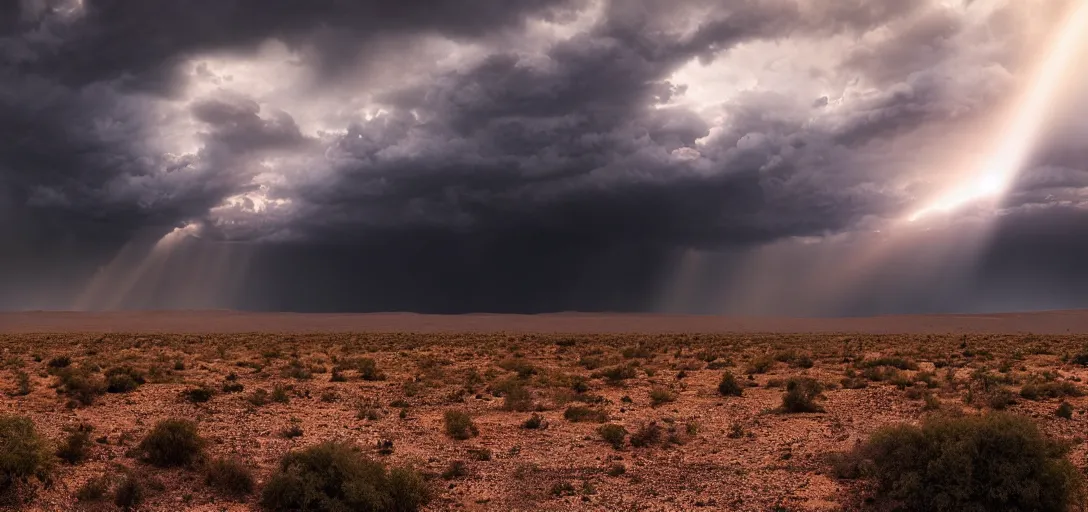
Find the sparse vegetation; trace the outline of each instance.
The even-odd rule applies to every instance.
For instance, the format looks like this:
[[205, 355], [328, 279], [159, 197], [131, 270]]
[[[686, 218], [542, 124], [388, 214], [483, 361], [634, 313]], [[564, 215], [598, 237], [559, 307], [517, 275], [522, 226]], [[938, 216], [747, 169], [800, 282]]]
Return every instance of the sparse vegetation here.
[[189, 420], [177, 419], [167, 419], [159, 422], [154, 427], [140, 443], [137, 449], [143, 460], [155, 466], [166, 467], [186, 466], [194, 462], [202, 456], [205, 442], [199, 435], [195, 423]]
[[607, 424], [599, 427], [598, 432], [599, 435], [616, 450], [622, 449], [627, 435], [626, 429], [620, 425], [612, 424]]
[[857, 470], [839, 469], [840, 474], [865, 476], [876, 481], [878, 497], [901, 503], [908, 510], [954, 511], [965, 510], [1015, 510], [1066, 511], [1081, 498], [1082, 476], [1064, 456], [1067, 448], [1044, 437], [1029, 419], [1001, 413], [980, 416], [934, 417], [927, 420], [919, 427], [908, 425], [891, 426], [875, 432], [853, 457]]
[[471, 417], [468, 413], [461, 411], [451, 410], [445, 412], [444, 417], [445, 431], [447, 436], [459, 440], [463, 440], [477, 436], [479, 432]]
[[107, 380], [107, 392], [112, 393], [125, 393], [133, 391], [146, 382], [145, 375], [131, 367], [126, 366], [112, 368], [106, 371], [105, 376]]
[[7, 493], [13, 486], [34, 479], [43, 482], [49, 482], [52, 468], [51, 460], [52, 455], [47, 442], [37, 431], [34, 424], [29, 418], [20, 416], [0, 416], [0, 495]]
[[787, 382], [786, 391], [782, 398], [782, 411], [790, 413], [806, 413], [823, 412], [823, 408], [816, 403], [823, 390], [823, 386], [813, 378], [796, 377], [791, 379]]
[[364, 510], [378, 512], [408, 512], [418, 510], [430, 500], [430, 492], [420, 473], [408, 468], [395, 468], [388, 470], [380, 463], [367, 458], [354, 446], [332, 442], [326, 442], [305, 449], [288, 453], [281, 461], [278, 469], [271, 475], [262, 492], [260, 503], [265, 509], [275, 511], [304, 510]]
[[84, 423], [67, 429], [68, 434], [63, 443], [58, 446], [56, 453], [57, 457], [69, 464], [77, 464], [85, 459], [92, 444], [90, 434], [93, 430], [93, 426]]
[[569, 406], [564, 412], [564, 418], [569, 421], [574, 422], [591, 422], [602, 423], [608, 421], [609, 417], [608, 413], [602, 410], [583, 406]]
[[[23, 335], [0, 338], [0, 380], [5, 379], [9, 410], [27, 411], [42, 427], [45, 465], [64, 463], [57, 471], [29, 476], [2, 498], [0, 508], [110, 510], [124, 480], [132, 476], [123, 504], [141, 510], [248, 507], [265, 501], [257, 476], [269, 481], [268, 456], [295, 447], [301, 451], [329, 439], [358, 439], [360, 457], [428, 465], [424, 479], [441, 500], [436, 507], [507, 508], [546, 498], [552, 486], [560, 483], [562, 498], [539, 506], [602, 508], [620, 501], [663, 503], [663, 508], [693, 510], [736, 507], [769, 510], [788, 505], [792, 484], [817, 472], [812, 455], [844, 448], [885, 421], [917, 424], [929, 416], [975, 414], [1001, 406], [1025, 415], [1075, 448], [1068, 458], [1081, 472], [1087, 470], [1080, 424], [1088, 404], [1085, 367], [1072, 363], [1085, 346], [1080, 336], [978, 335], [964, 336], [692, 334], [555, 335], [526, 333], [426, 334], [393, 333], [188, 335]], [[199, 453], [178, 469], [153, 470], [143, 442], [164, 410], [196, 420], [210, 459]], [[873, 481], [840, 486], [838, 494], [823, 493], [829, 507], [915, 510], [879, 490], [861, 449], [837, 459], [833, 473]], [[447, 438], [443, 415], [451, 409], [464, 414], [484, 435], [435, 451]], [[831, 415], [767, 416], [786, 411], [791, 382], [810, 378], [822, 392], [794, 384], [795, 402], [829, 410]], [[215, 391], [208, 404], [193, 408], [180, 393], [197, 387]], [[713, 485], [710, 472], [692, 471], [700, 464], [728, 468], [730, 486]], [[731, 501], [736, 486], [760, 487], [739, 506]], [[82, 407], [81, 392], [93, 403], [74, 413], [58, 406]], [[765, 471], [786, 472], [791, 478], [762, 479]], [[94, 432], [78, 433], [81, 420], [97, 425]], [[67, 366], [50, 367], [47, 361], [68, 356]], [[250, 434], [262, 437], [260, 444], [244, 442]], [[556, 460], [554, 446], [569, 446]], [[508, 474], [514, 483], [493, 486]], [[850, 489], [867, 494], [849, 498]]]
[[237, 459], [231, 458], [215, 458], [209, 462], [205, 468], [205, 483], [220, 492], [232, 496], [239, 497], [251, 494], [255, 487], [255, 482], [251, 471], [247, 465]]
[[724, 396], [742, 396], [743, 392], [743, 389], [737, 381], [734, 375], [730, 372], [724, 372], [718, 386], [718, 393]]
[[146, 490], [144, 485], [135, 474], [128, 472], [117, 486], [114, 492], [114, 504], [123, 510], [132, 510], [137, 508], [144, 502], [146, 495]]
[[676, 394], [667, 388], [659, 387], [655, 387], [650, 390], [649, 396], [651, 400], [651, 404], [656, 407], [676, 400]]

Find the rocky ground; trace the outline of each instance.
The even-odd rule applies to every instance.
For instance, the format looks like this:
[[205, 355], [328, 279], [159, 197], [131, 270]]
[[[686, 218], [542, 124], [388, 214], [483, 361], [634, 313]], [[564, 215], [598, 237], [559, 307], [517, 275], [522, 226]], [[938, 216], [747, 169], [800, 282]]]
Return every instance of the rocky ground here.
[[[348, 440], [389, 465], [412, 465], [426, 474], [435, 496], [426, 510], [852, 510], [861, 506], [868, 490], [864, 482], [836, 479], [827, 455], [848, 450], [878, 427], [959, 409], [969, 412], [998, 408], [1031, 417], [1048, 435], [1073, 443], [1070, 459], [1081, 470], [1088, 468], [1084, 387], [1088, 372], [1088, 337], [997, 335], [594, 334], [253, 334], [205, 335], [71, 334], [7, 334], [0, 341], [0, 414], [29, 416], [43, 435], [58, 445], [77, 424], [91, 425], [94, 442], [82, 463], [57, 463], [51, 485], [29, 484], [18, 510], [110, 509], [111, 503], [77, 502], [77, 490], [91, 478], [132, 472], [147, 482], [146, 510], [255, 510], [261, 485], [287, 451], [331, 439]], [[251, 467], [258, 484], [255, 494], [241, 498], [226, 497], [207, 486], [200, 466], [160, 470], [137, 460], [131, 450], [158, 420], [167, 418], [193, 419], [208, 444], [207, 457], [230, 455]], [[92, 390], [90, 399], [63, 383], [65, 372], [82, 372], [90, 382], [104, 382], [111, 369], [127, 367], [145, 383], [127, 392]], [[790, 378], [813, 378], [825, 388], [814, 404], [823, 412], [793, 413], [780, 410]], [[444, 416], [450, 410], [468, 412], [479, 434], [460, 441], [447, 435]], [[621, 425], [628, 434], [613, 448], [598, 432], [603, 424]], [[724, 374], [732, 373], [742, 389], [740, 397], [718, 392]], [[1071, 420], [1054, 415], [1063, 400], [1073, 406]], [[194, 388], [212, 391], [207, 401], [201, 401]], [[537, 429], [524, 426], [535, 414], [541, 420]]]

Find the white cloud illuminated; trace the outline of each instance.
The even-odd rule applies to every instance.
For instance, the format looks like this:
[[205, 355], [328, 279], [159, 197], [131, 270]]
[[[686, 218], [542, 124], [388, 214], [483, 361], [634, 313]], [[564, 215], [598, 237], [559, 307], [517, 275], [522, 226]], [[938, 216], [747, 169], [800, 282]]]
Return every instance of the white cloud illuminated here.
[[973, 174], [961, 184], [953, 187], [907, 218], [912, 222], [928, 216], [952, 211], [979, 200], [998, 197], [1009, 189], [1036, 144], [1040, 133], [1053, 109], [1054, 98], [1066, 79], [1078, 53], [1083, 51], [1088, 33], [1088, 2], [1081, 2], [1073, 6], [1062, 27], [1049, 46], [1048, 52], [1041, 60], [1041, 64], [1009, 118], [1001, 128], [1002, 134], [978, 172]]

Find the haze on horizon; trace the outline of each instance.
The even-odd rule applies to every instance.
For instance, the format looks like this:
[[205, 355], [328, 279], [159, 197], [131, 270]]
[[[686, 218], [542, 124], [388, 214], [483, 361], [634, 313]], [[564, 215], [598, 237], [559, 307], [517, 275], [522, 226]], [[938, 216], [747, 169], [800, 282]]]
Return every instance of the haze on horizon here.
[[1083, 0], [677, 0], [420, 0], [402, 1], [158, 0], [18, 0], [0, 6], [0, 309], [208, 309], [459, 312], [632, 311], [816, 316], [1088, 308], [1088, 76], [1077, 69], [1088, 60], [1088, 7]]

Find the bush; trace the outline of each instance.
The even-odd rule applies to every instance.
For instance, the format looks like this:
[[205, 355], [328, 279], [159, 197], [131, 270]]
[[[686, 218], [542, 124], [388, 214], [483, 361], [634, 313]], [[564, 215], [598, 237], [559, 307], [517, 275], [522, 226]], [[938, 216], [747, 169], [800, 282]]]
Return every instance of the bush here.
[[771, 355], [768, 354], [761, 356], [755, 358], [751, 361], [746, 369], [746, 373], [750, 375], [767, 373], [773, 366], [775, 361]]
[[668, 389], [661, 387], [653, 387], [649, 393], [652, 406], [656, 407], [657, 406], [675, 401], [676, 395]]
[[167, 419], [158, 422], [137, 447], [137, 451], [141, 454], [143, 460], [159, 467], [172, 467], [189, 465], [201, 457], [203, 453], [204, 441], [198, 434], [196, 425], [193, 421], [178, 419]]
[[461, 411], [455, 411], [451, 410], [445, 412], [444, 419], [446, 434], [453, 439], [464, 440], [478, 435], [478, 430], [469, 414]]
[[615, 366], [596, 372], [591, 375], [594, 378], [604, 378], [610, 383], [614, 385], [620, 384], [624, 381], [636, 377], [637, 373], [636, 367], [632, 364]]
[[235, 382], [226, 382], [222, 385], [221, 390], [223, 393], [230, 394], [243, 392], [245, 388], [243, 384]]
[[604, 411], [597, 409], [581, 406], [569, 406], [564, 412], [564, 418], [572, 422], [591, 422], [602, 423], [609, 420], [609, 415]]
[[823, 389], [821, 384], [816, 379], [793, 377], [787, 383], [786, 392], [782, 398], [782, 411], [790, 413], [803, 413], [822, 412], [823, 408], [816, 404], [815, 401], [820, 395]]
[[633, 447], [646, 447], [660, 443], [663, 437], [664, 433], [663, 429], [655, 422], [652, 421], [643, 425], [634, 433], [630, 437], [630, 442]]
[[523, 422], [521, 426], [526, 429], [539, 429], [545, 426], [544, 418], [540, 415], [534, 412], [530, 417]]
[[743, 388], [740, 386], [735, 377], [730, 371], [723, 373], [721, 381], [719, 382], [718, 389], [719, 393], [724, 396], [742, 396], [743, 392]]
[[205, 468], [205, 484], [220, 492], [234, 496], [244, 496], [252, 493], [255, 485], [252, 473], [247, 465], [235, 459], [229, 458], [215, 458]]
[[860, 450], [859, 459], [863, 461], [861, 475], [876, 480], [878, 497], [898, 501], [908, 510], [954, 511], [965, 510], [1013, 510], [1066, 511], [1081, 497], [1082, 479], [1075, 467], [1064, 458], [1067, 448], [1045, 438], [1029, 419], [1002, 413], [991, 413], [983, 416], [931, 417], [920, 426], [898, 425], [877, 430]]
[[612, 424], [607, 424], [599, 427], [598, 430], [599, 435], [615, 449], [618, 450], [622, 449], [627, 433], [626, 429], [620, 425]]
[[105, 372], [105, 376], [107, 380], [107, 392], [112, 393], [125, 393], [133, 391], [146, 382], [144, 374], [129, 366], [113, 367]]
[[302, 510], [363, 510], [379, 512], [406, 512], [418, 510], [429, 501], [430, 494], [419, 472], [406, 468], [394, 468], [388, 471], [381, 463], [368, 459], [353, 445], [330, 442], [326, 442], [302, 450], [289, 452], [281, 461], [279, 467], [270, 477], [264, 488], [260, 501], [262, 507], [275, 511]]
[[458, 460], [456, 461], [452, 461], [447, 468], [440, 476], [444, 479], [449, 480], [466, 476], [468, 472], [467, 464], [463, 461]]
[[375, 360], [368, 358], [363, 358], [358, 361], [357, 368], [361, 378], [366, 381], [380, 381], [385, 379], [385, 375], [378, 369]]
[[37, 432], [31, 419], [19, 416], [0, 416], [0, 493], [7, 491], [15, 484], [25, 482], [32, 478], [36, 478], [41, 481], [48, 481], [51, 468], [52, 455], [45, 440]]
[[100, 376], [92, 374], [89, 370], [65, 367], [56, 373], [59, 381], [58, 391], [72, 400], [72, 405], [91, 405], [97, 397], [105, 393], [107, 388], [106, 384]]
[[257, 389], [246, 398], [249, 403], [255, 406], [262, 406], [267, 405], [270, 401], [270, 397], [268, 391], [264, 389]]
[[1072, 419], [1073, 412], [1073, 408], [1068, 402], [1062, 401], [1054, 414], [1058, 417], [1065, 419]]
[[290, 402], [290, 397], [288, 392], [288, 388], [282, 385], [277, 384], [273, 388], [273, 390], [270, 396], [271, 400], [277, 403], [286, 404]]
[[1046, 398], [1080, 397], [1084, 394], [1076, 385], [1071, 382], [1065, 381], [1058, 382], [1054, 381], [1035, 384], [1037, 383], [1030, 383], [1023, 386], [1020, 391], [1020, 397], [1034, 401]]
[[131, 510], [139, 507], [144, 501], [146, 492], [143, 485], [138, 479], [136, 475], [129, 473], [116, 488], [114, 494], [114, 504], [124, 510]]
[[90, 434], [93, 430], [93, 426], [86, 424], [81, 424], [68, 430], [68, 435], [63, 443], [57, 449], [56, 454], [58, 458], [70, 464], [76, 464], [84, 460], [87, 456], [91, 443]]
[[182, 392], [182, 396], [188, 401], [192, 403], [204, 403], [209, 401], [214, 394], [214, 390], [208, 387], [202, 385], [202, 386], [186, 390]]
[[48, 361], [47, 366], [50, 368], [66, 368], [70, 366], [72, 362], [71, 358], [66, 355], [61, 355], [53, 358]]
[[102, 501], [106, 496], [109, 490], [109, 480], [102, 476], [89, 479], [79, 487], [76, 493], [76, 498], [78, 502], [85, 503]]
[[531, 411], [534, 407], [533, 399], [531, 391], [520, 383], [514, 382], [506, 386], [505, 385], [504, 396], [503, 410], [525, 412]]
[[19, 370], [15, 370], [14, 374], [16, 378], [16, 391], [10, 394], [13, 396], [24, 396], [29, 395], [32, 389], [32, 385], [30, 377], [25, 371]]

